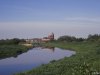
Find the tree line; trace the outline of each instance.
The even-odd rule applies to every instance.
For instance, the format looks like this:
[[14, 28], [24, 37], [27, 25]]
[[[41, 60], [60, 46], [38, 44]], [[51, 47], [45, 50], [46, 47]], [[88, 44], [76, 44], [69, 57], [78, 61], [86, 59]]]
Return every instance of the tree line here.
[[14, 39], [9, 39], [3, 40], [5, 39], [0, 40], [0, 45], [10, 45], [19, 44], [21, 42], [25, 42], [25, 40], [24, 39], [12, 38]]
[[[100, 35], [98, 34], [90, 35], [92, 34], [88, 35], [88, 37], [86, 38], [76, 38], [75, 36], [63, 35], [65, 36], [60, 36], [56, 41], [69, 42], [79, 42], [88, 41], [97, 42], [95, 41], [100, 42]], [[5, 39], [0, 40], [0, 45], [5, 45], [18, 44], [21, 42], [25, 42], [25, 39], [13, 38], [14, 39], [9, 39], [3, 40]]]
[[88, 35], [88, 37], [86, 38], [77, 38], [74, 36], [70, 36], [66, 35], [64, 36], [60, 36], [57, 40], [57, 41], [70, 42], [75, 42], [73, 41], [77, 42], [90, 41], [94, 42], [92, 41], [96, 42], [94, 41], [100, 41], [100, 35], [98, 34], [90, 35], [92, 34]]

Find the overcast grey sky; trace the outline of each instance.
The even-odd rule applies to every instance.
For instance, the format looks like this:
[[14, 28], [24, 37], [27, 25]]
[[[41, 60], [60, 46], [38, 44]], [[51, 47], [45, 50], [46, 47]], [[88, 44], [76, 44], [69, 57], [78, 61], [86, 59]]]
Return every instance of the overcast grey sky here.
[[0, 39], [11, 38], [34, 38], [38, 37], [41, 38], [45, 36], [46, 36], [52, 32], [54, 32], [56, 38], [63, 35], [69, 35], [79, 37], [86, 37], [90, 34], [100, 34], [100, 0], [28, 0], [30, 1], [26, 0], [0, 0]]

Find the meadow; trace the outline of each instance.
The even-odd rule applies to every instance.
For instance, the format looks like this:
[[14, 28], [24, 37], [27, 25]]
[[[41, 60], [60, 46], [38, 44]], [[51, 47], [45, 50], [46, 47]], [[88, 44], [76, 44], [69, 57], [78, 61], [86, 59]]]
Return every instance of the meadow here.
[[72, 50], [76, 51], [76, 55], [74, 55], [70, 57], [66, 57], [57, 61], [55, 60], [52, 61], [48, 64], [43, 65], [35, 69], [30, 70], [32, 71], [28, 71], [21, 73], [16, 74], [19, 75], [100, 75], [100, 42], [99, 40], [100, 38], [96, 39], [98, 38], [94, 38], [94, 34], [91, 38], [89, 37], [86, 39], [79, 42], [80, 41], [71, 41], [69, 42], [68, 40], [68, 42], [64, 40], [65, 41], [61, 40], [59, 42], [59, 40], [46, 43], [42, 44], [44, 46], [52, 46], [61, 48], [66, 49]]
[[20, 42], [24, 41], [16, 38], [14, 39], [0, 40], [0, 59], [11, 57], [17, 57], [17, 55], [18, 55], [29, 50], [31, 48], [26, 46], [20, 45], [19, 46], [19, 42]]

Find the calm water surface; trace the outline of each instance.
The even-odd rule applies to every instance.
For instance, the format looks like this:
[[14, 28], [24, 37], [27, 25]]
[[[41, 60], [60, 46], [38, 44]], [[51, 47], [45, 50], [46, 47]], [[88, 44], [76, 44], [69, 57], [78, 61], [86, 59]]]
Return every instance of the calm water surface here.
[[37, 47], [39, 48], [34, 48], [25, 53], [22, 54], [17, 56], [16, 58], [14, 57], [7, 58], [3, 59], [0, 60], [0, 75], [13, 75], [14, 73], [21, 72], [28, 70], [32, 70], [30, 69], [35, 68], [43, 64], [46, 64], [53, 60], [58, 60], [65, 57], [69, 57], [75, 54], [75, 51], [65, 50], [58, 48], [50, 48], [52, 49]]

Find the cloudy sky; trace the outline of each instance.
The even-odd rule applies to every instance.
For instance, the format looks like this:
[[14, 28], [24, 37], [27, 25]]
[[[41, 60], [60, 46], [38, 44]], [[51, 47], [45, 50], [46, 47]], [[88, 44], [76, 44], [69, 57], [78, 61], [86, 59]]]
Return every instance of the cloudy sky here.
[[56, 38], [62, 35], [70, 35], [78, 37], [87, 37], [88, 34], [100, 34], [100, 0], [0, 0], [0, 39], [11, 38], [30, 38], [43, 37], [53, 32], [55, 33]]

